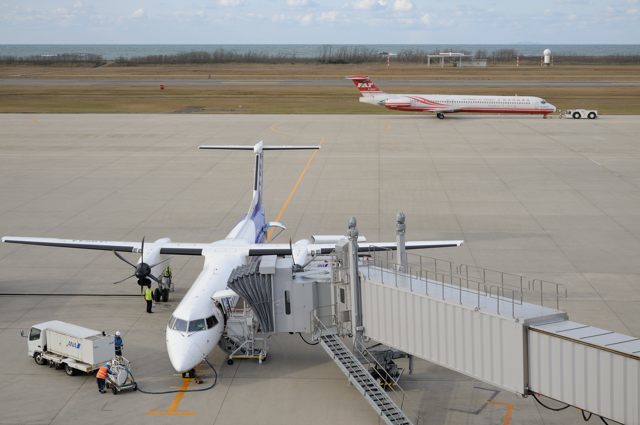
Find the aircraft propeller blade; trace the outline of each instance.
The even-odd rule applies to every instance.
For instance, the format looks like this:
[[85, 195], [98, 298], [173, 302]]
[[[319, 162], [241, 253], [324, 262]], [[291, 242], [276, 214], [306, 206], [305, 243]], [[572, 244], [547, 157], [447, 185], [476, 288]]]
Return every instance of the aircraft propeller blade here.
[[125, 277], [125, 278], [115, 282], [111, 282], [114, 284], [118, 284], [123, 282], [135, 276], [135, 273], [127, 277]]
[[114, 255], [119, 258], [119, 259], [132, 266], [134, 269], [137, 268], [136, 265], [133, 264], [126, 259], [117, 252], [115, 251], [113, 251]]

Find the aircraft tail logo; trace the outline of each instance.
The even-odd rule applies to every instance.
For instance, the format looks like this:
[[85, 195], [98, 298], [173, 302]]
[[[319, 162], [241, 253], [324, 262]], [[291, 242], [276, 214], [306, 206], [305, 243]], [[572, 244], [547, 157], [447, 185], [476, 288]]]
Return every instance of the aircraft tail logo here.
[[355, 76], [349, 76], [345, 78], [351, 80], [359, 91], [363, 94], [369, 94], [382, 93], [382, 90], [367, 76], [362, 76], [359, 75]]

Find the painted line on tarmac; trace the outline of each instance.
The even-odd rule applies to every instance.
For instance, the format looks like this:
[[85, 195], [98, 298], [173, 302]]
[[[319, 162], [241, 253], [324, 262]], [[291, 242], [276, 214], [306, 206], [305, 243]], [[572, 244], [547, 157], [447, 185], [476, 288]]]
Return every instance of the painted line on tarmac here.
[[494, 405], [501, 406], [503, 406], [507, 409], [503, 418], [502, 425], [510, 425], [512, 420], [514, 404], [513, 403], [507, 402], [501, 402], [492, 400], [488, 400], [487, 402]]
[[194, 416], [196, 412], [190, 411], [179, 411], [177, 410], [183, 398], [188, 387], [192, 380], [183, 378], [183, 383], [180, 389], [182, 392], [177, 393], [169, 407], [166, 411], [148, 411], [144, 414], [157, 415], [173, 415]]
[[[274, 221], [280, 221], [282, 218], [302, 181], [319, 151], [320, 150], [314, 150], [308, 160], [298, 178], [294, 184], [288, 195], [280, 209]], [[267, 233], [267, 241], [269, 241], [272, 235], [273, 229], [269, 229]], [[322, 146], [324, 142], [324, 138], [320, 139], [319, 146]]]

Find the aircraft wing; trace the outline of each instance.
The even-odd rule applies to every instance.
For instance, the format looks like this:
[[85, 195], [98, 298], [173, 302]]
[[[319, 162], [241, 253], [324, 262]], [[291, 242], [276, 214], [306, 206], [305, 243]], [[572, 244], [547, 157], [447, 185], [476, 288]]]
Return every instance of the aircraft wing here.
[[[281, 243], [277, 244], [269, 243], [263, 244], [254, 244], [249, 246], [249, 256], [273, 255], [292, 255], [291, 245]], [[442, 241], [408, 241], [404, 244], [406, 249], [424, 249], [460, 246], [464, 240], [444, 240]], [[365, 253], [373, 251], [396, 250], [397, 246], [396, 242], [366, 242], [359, 244], [359, 252]], [[335, 250], [335, 244], [306, 244], [307, 253], [312, 255], [325, 254], [329, 254]]]
[[[102, 250], [139, 253], [141, 249], [141, 242], [112, 241], [80, 240], [51, 238], [6, 236], [1, 239], [3, 243], [11, 243], [55, 247]], [[160, 252], [161, 254], [174, 255], [202, 255], [202, 250], [211, 244], [199, 243], [175, 243], [170, 242], [163, 243]], [[153, 242], [148, 242], [144, 247], [149, 247], [153, 246]]]

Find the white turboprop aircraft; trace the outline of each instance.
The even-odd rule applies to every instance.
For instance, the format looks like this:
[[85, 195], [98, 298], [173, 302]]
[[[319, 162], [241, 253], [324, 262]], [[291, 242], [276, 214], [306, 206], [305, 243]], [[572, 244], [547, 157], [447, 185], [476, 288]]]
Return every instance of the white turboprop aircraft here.
[[[233, 305], [239, 297], [227, 287], [227, 281], [233, 269], [248, 262], [251, 256], [272, 255], [293, 255], [296, 264], [305, 264], [315, 255], [331, 253], [342, 236], [319, 236], [314, 239], [323, 243], [313, 243], [307, 238], [292, 244], [263, 243], [268, 229], [274, 227], [285, 229], [279, 222], [265, 222], [265, 212], [262, 204], [263, 180], [263, 151], [268, 150], [290, 150], [319, 149], [319, 146], [265, 146], [260, 142], [253, 146], [224, 145], [214, 146], [200, 146], [201, 149], [254, 150], [255, 156], [255, 167], [253, 197], [249, 211], [224, 239], [210, 243], [174, 243], [165, 237], [152, 243], [134, 242], [79, 240], [6, 236], [2, 238], [2, 242], [23, 244], [113, 251], [118, 257], [135, 268], [134, 276], [138, 277], [138, 284], [144, 286], [151, 283], [150, 279], [156, 281], [169, 255], [191, 255], [204, 256], [204, 267], [173, 313], [166, 329], [166, 343], [171, 364], [178, 373], [190, 373], [211, 352], [221, 339], [224, 329], [224, 313], [214, 300], [222, 300]], [[414, 249], [459, 246], [463, 241], [454, 240], [450, 241], [424, 241], [406, 242], [406, 249]], [[396, 243], [391, 242], [379, 243], [368, 243], [359, 248], [363, 251], [397, 249]], [[117, 251], [141, 253], [138, 263], [134, 265], [119, 255]]]
[[393, 94], [384, 92], [367, 76], [349, 76], [345, 79], [351, 79], [362, 95], [359, 100], [361, 102], [381, 106], [393, 110], [419, 112], [434, 112], [439, 119], [443, 119], [446, 113], [457, 113], [461, 112], [480, 113], [540, 114], [545, 117], [556, 111], [556, 107], [540, 97], [522, 96], [487, 96], [465, 95], [425, 94]]

